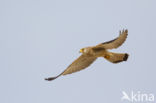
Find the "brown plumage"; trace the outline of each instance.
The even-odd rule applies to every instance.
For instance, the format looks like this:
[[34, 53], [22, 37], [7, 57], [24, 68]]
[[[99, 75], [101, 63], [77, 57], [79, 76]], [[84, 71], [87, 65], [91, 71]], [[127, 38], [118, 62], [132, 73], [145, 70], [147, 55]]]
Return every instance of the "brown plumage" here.
[[65, 75], [73, 73], [81, 70], [86, 68], [92, 64], [98, 57], [103, 57], [107, 60], [113, 63], [118, 63], [123, 61], [127, 61], [128, 57], [128, 54], [126, 53], [113, 53], [106, 50], [109, 49], [117, 48], [123, 44], [126, 39], [128, 34], [128, 30], [124, 30], [121, 32], [120, 30], [120, 34], [118, 38], [117, 36], [117, 38], [110, 41], [99, 44], [95, 46], [89, 47], [84, 48], [80, 49], [80, 52], [83, 54], [78, 58], [70, 65], [60, 74], [58, 76], [46, 78], [45, 80], [46, 80], [50, 81], [55, 79], [62, 75]]

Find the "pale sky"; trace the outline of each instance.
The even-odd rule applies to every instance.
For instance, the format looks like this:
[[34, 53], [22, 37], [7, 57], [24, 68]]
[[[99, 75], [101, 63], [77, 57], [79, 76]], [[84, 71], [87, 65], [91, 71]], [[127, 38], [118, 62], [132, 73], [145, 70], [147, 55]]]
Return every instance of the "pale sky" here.
[[[132, 91], [140, 91], [143, 93], [151, 93], [156, 94], [156, 64], [155, 60], [156, 56], [156, 1], [154, 0], [1, 0], [0, 3], [0, 82], [0, 103], [129, 103], [131, 102], [121, 101], [122, 91], [129, 93]], [[125, 43], [119, 48], [111, 51], [123, 53], [127, 53], [130, 55], [127, 62], [123, 62], [118, 64], [113, 64], [102, 58], [100, 58], [94, 62], [91, 66], [84, 70], [67, 76], [63, 76], [51, 82], [45, 81], [44, 78], [57, 75], [63, 71], [74, 60], [79, 56], [79, 49], [88, 46], [96, 45], [96, 44], [114, 39], [119, 35], [119, 30], [123, 29], [128, 29], [129, 33], [128, 37]]]

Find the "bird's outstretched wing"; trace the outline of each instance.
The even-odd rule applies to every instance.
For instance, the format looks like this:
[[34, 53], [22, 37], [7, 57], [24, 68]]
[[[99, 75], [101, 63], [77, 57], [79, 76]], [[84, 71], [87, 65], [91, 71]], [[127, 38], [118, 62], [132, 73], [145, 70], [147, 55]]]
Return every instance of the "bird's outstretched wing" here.
[[67, 67], [67, 69], [62, 72], [62, 73], [55, 77], [46, 78], [45, 80], [50, 80], [48, 81], [53, 80], [57, 78], [62, 75], [65, 75], [73, 73], [81, 70], [84, 69], [94, 62], [96, 59], [96, 57], [88, 55], [82, 54], [80, 57], [75, 60], [72, 64]]
[[120, 30], [120, 33], [119, 37], [116, 38], [110, 41], [99, 44], [96, 46], [95, 47], [95, 48], [102, 47], [106, 49], [110, 49], [117, 48], [123, 44], [126, 39], [128, 34], [128, 30], [124, 30], [121, 32]]

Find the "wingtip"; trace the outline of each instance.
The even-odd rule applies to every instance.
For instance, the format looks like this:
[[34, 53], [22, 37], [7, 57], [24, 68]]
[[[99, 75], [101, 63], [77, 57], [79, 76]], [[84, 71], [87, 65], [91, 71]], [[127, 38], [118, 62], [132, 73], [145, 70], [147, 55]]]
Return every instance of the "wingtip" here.
[[128, 33], [128, 29], [125, 29], [125, 33]]
[[50, 81], [54, 80], [58, 77], [48, 77], [50, 78], [45, 78], [45, 80]]
[[128, 34], [128, 29], [122, 29], [124, 30], [120, 30], [119, 32], [120, 36], [123, 32], [124, 33]]

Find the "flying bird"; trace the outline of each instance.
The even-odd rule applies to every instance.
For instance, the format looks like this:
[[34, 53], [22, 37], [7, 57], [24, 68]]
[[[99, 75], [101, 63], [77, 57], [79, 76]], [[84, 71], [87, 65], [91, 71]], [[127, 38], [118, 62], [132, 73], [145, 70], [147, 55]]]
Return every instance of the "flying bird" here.
[[126, 53], [117, 53], [109, 52], [108, 49], [112, 49], [117, 48], [123, 44], [126, 39], [128, 34], [128, 30], [123, 30], [119, 32], [119, 37], [116, 38], [112, 40], [107, 42], [101, 43], [95, 46], [86, 47], [81, 49], [80, 50], [79, 52], [83, 54], [79, 57], [71, 64], [61, 73], [58, 75], [54, 77], [51, 77], [44, 79], [50, 81], [55, 79], [61, 76], [61, 75], [65, 75], [73, 73], [81, 70], [86, 68], [92, 64], [98, 57], [102, 57], [104, 58], [110, 62], [114, 63], [118, 63], [123, 61], [127, 61], [129, 55]]

